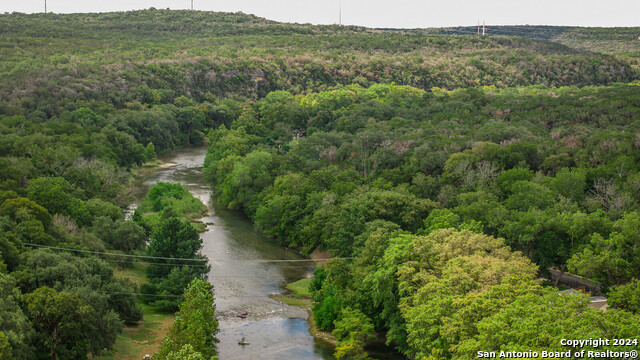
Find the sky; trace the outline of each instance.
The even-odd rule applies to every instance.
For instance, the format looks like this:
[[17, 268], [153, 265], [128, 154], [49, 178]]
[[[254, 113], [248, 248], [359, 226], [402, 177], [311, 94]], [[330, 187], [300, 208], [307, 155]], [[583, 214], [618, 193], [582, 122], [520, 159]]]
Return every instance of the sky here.
[[[474, 25], [479, 21], [485, 20], [488, 25], [560, 25], [583, 26], [640, 26], [640, 0], [478, 0], [474, 1], [462, 0], [280, 0], [193, 0], [195, 10], [235, 12], [240, 11], [278, 21], [319, 24], [329, 24], [338, 23], [340, 3], [342, 1], [342, 24], [375, 27], [412, 28], [439, 27], [462, 25]], [[190, 7], [190, 0], [47, 0], [47, 11], [58, 13], [122, 11], [154, 8], [186, 9]], [[45, 0], [0, 0], [0, 12], [22, 12], [26, 13], [43, 12]]]

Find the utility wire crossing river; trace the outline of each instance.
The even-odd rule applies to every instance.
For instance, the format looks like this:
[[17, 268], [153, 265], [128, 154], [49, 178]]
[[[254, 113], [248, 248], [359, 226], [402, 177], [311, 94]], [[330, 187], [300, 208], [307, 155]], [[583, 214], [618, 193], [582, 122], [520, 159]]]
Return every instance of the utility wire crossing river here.
[[[160, 181], [182, 184], [196, 197], [209, 207], [209, 216], [201, 220], [208, 225], [206, 231], [200, 234], [203, 241], [202, 253], [210, 259], [211, 270], [209, 281], [213, 284], [220, 328], [218, 349], [220, 360], [248, 359], [334, 359], [331, 349], [321, 344], [309, 334], [308, 311], [287, 305], [270, 298], [270, 294], [281, 293], [285, 284], [311, 275], [314, 265], [293, 252], [285, 250], [256, 232], [251, 222], [241, 214], [217, 208], [211, 196], [211, 189], [202, 178], [202, 168], [207, 148], [192, 148], [174, 151], [162, 156], [162, 160], [176, 165], [160, 169], [143, 178], [143, 185], [147, 187]], [[237, 344], [244, 337], [250, 345], [244, 346]]]

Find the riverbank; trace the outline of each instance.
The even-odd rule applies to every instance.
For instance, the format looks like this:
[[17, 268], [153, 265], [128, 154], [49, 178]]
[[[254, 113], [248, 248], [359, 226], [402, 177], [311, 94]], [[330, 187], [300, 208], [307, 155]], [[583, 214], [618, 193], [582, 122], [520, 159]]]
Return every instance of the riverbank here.
[[[306, 278], [287, 284], [286, 287], [291, 293], [281, 294], [272, 294], [272, 298], [292, 306], [297, 306], [308, 311], [308, 315], [307, 321], [309, 328], [309, 334], [313, 336], [316, 340], [335, 350], [338, 341], [331, 332], [321, 330], [316, 325], [314, 315], [312, 310], [313, 302], [309, 288], [309, 286], [313, 279]], [[376, 333], [374, 339], [370, 339], [367, 343], [365, 349], [372, 359], [394, 360], [407, 359], [401, 355], [394, 352], [386, 343], [386, 338], [384, 333]], [[326, 259], [329, 256], [321, 257], [317, 254], [316, 258]]]
[[[186, 148], [165, 153], [157, 157], [163, 162], [172, 166], [139, 169], [135, 184], [140, 200], [148, 189], [159, 182], [181, 184], [195, 197], [208, 206], [208, 215], [200, 219], [207, 229], [199, 234], [203, 242], [201, 253], [208, 257], [211, 268], [208, 279], [215, 288], [216, 315], [220, 325], [218, 355], [221, 359], [232, 358], [248, 358], [279, 359], [333, 360], [333, 346], [310, 335], [309, 311], [301, 307], [287, 305], [268, 296], [275, 293], [280, 293], [286, 284], [310, 277], [314, 267], [310, 262], [285, 262], [281, 260], [303, 260], [303, 256], [292, 249], [284, 249], [277, 241], [264, 237], [244, 214], [219, 205], [212, 196], [211, 187], [202, 179], [202, 167], [207, 148]], [[238, 342], [243, 336], [251, 342], [250, 346], [239, 347]], [[241, 312], [247, 312], [251, 315], [246, 318], [237, 317]], [[309, 299], [307, 305], [310, 309], [311, 303]]]
[[308, 315], [307, 322], [309, 326], [309, 334], [313, 336], [316, 339], [321, 341], [334, 348], [338, 342], [334, 336], [330, 333], [319, 329], [316, 325], [312, 309], [313, 301], [309, 289], [312, 279], [306, 278], [287, 284], [286, 287], [291, 293], [283, 294], [272, 294], [270, 297], [276, 300], [292, 306], [296, 306], [304, 309], [308, 311]]

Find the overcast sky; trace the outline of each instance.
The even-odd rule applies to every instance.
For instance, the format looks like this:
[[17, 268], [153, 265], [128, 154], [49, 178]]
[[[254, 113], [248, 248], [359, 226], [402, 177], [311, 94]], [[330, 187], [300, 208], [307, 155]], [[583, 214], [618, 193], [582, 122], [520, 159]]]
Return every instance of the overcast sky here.
[[[456, 0], [342, 0], [342, 23], [374, 27], [399, 27], [404, 28], [473, 25], [479, 20], [486, 20], [488, 25], [567, 25], [590, 26], [640, 26], [640, 0], [486, 0], [482, 1]], [[339, 0], [194, 0], [194, 9], [203, 10], [235, 12], [240, 11], [279, 21], [320, 24], [332, 24], [338, 22]], [[190, 0], [47, 0], [48, 11], [58, 13], [123, 11], [151, 8], [186, 9], [190, 7]], [[0, 12], [44, 12], [44, 0], [0, 0]]]

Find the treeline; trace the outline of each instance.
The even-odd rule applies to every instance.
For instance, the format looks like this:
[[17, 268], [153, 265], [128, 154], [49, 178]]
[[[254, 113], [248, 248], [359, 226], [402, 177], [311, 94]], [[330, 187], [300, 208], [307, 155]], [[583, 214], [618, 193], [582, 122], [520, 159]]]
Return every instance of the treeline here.
[[[0, 44], [0, 95], [6, 102], [0, 110], [0, 114], [26, 116], [38, 110], [51, 116], [60, 114], [68, 102], [97, 101], [119, 108], [138, 102], [146, 106], [174, 103], [177, 98], [184, 95], [199, 102], [222, 96], [240, 95], [256, 99], [276, 90], [286, 90], [298, 94], [325, 90], [336, 85], [358, 83], [365, 87], [378, 83], [409, 85], [427, 90], [435, 86], [449, 89], [495, 85], [499, 87], [538, 85], [555, 86], [609, 85], [618, 82], [626, 83], [638, 79], [637, 63], [632, 58], [590, 53], [553, 42], [516, 37], [429, 35], [367, 30], [363, 28], [275, 23], [248, 15], [204, 12], [146, 10], [126, 13], [91, 14], [0, 14], [0, 30], [3, 34]], [[61, 29], [52, 33], [51, 28]]]
[[[636, 84], [593, 88], [473, 88], [448, 91], [435, 88], [429, 92], [406, 86], [376, 85], [366, 88], [355, 85], [298, 97], [282, 90], [245, 105], [238, 119], [209, 133], [210, 148], [205, 163], [205, 175], [213, 182], [218, 200], [228, 207], [242, 209], [267, 234], [308, 253], [319, 247], [330, 249], [336, 255], [356, 258], [353, 262], [334, 261], [319, 275], [314, 286], [318, 326], [327, 329], [365, 317], [404, 353], [412, 357], [465, 358], [479, 349], [521, 343], [498, 331], [499, 318], [532, 333], [530, 346], [540, 349], [553, 345], [560, 328], [563, 336], [586, 333], [587, 315], [612, 325], [627, 315], [630, 328], [637, 329], [638, 317], [613, 311], [606, 315], [586, 309], [587, 302], [580, 297], [557, 297], [557, 290], [543, 289], [533, 280], [552, 269], [575, 272], [601, 282], [604, 290], [623, 298], [616, 306], [629, 310], [640, 269], [638, 199], [637, 180], [640, 176], [637, 118], [640, 111], [640, 90]], [[555, 317], [543, 305], [549, 300], [576, 322], [573, 328], [552, 321], [547, 329], [515, 321], [514, 316], [531, 301], [532, 316]], [[349, 337], [342, 332], [344, 354], [359, 352], [363, 334]], [[450, 324], [456, 316], [470, 316], [463, 304], [480, 307], [471, 324]], [[501, 297], [508, 283], [509, 299], [495, 307], [478, 290]], [[462, 250], [444, 256], [438, 248], [448, 241]], [[459, 233], [436, 232], [447, 227], [467, 231]], [[613, 332], [622, 334], [629, 329], [621, 325]], [[510, 264], [505, 257], [517, 257], [517, 264]], [[609, 324], [595, 330], [605, 335]], [[486, 316], [487, 328], [478, 327]], [[474, 305], [468, 301], [488, 301]]]
[[[588, 51], [637, 57], [640, 53], [640, 47], [637, 40], [640, 35], [640, 27], [610, 28], [578, 27], [554, 26], [535, 26], [531, 25], [511, 26], [498, 26], [488, 25], [488, 35], [519, 36], [534, 39], [547, 40], [568, 46], [572, 48]], [[465, 35], [473, 35], [478, 33], [478, 26], [468, 26], [466, 27], [437, 28], [409, 30], [412, 32], [432, 34]]]
[[[56, 182], [55, 189], [67, 193], [63, 197], [43, 204], [52, 214], [59, 213], [73, 217], [81, 224], [87, 223], [81, 217], [88, 212], [73, 208], [74, 204], [80, 206], [78, 200], [86, 201], [93, 198], [115, 199], [127, 184], [129, 176], [127, 170], [155, 159], [156, 153], [177, 147], [202, 144], [204, 139], [203, 131], [214, 124], [218, 115], [217, 109], [207, 110], [207, 105], [201, 110], [189, 99], [180, 96], [175, 103], [145, 108], [139, 103], [129, 104], [129, 108], [116, 109], [101, 102], [68, 102], [58, 115], [53, 107], [47, 107], [48, 101], [56, 101], [50, 98], [34, 102], [39, 107], [24, 115], [0, 115], [0, 151], [2, 164], [0, 178], [4, 190], [22, 192], [26, 191], [39, 192], [38, 188], [47, 186], [44, 182]], [[29, 179], [33, 179], [31, 189], [26, 186]], [[49, 177], [54, 179], [34, 180], [40, 177]]]

